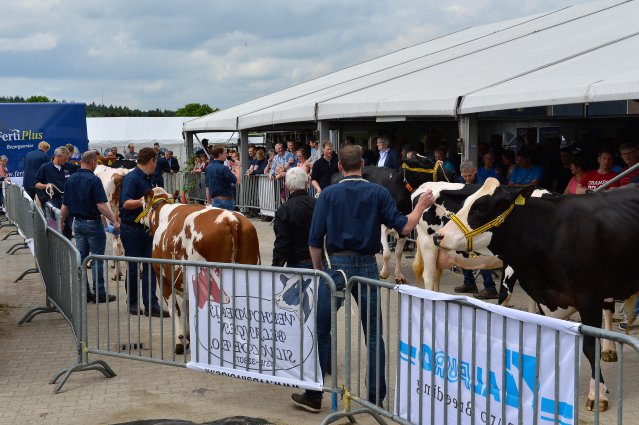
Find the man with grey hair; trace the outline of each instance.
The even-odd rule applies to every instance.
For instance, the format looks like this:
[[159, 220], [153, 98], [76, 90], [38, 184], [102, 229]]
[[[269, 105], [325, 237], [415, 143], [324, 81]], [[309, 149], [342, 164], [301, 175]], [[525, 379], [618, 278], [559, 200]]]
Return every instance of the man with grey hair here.
[[386, 167], [394, 169], [398, 169], [400, 165], [399, 159], [396, 151], [390, 148], [390, 138], [387, 136], [378, 136], [376, 142], [379, 153], [379, 157], [377, 165], [379, 167]]
[[[49, 201], [59, 210], [62, 206], [62, 197], [66, 181], [75, 170], [68, 165], [69, 152], [66, 147], [57, 147], [54, 152], [54, 160], [41, 165], [35, 176], [35, 188], [38, 189], [38, 197], [43, 208], [45, 204]], [[70, 215], [64, 223], [63, 233], [69, 240], [72, 236], [72, 218]]]
[[277, 209], [273, 223], [273, 227], [275, 234], [275, 239], [273, 251], [273, 265], [313, 269], [310, 257], [308, 238], [310, 225], [316, 200], [308, 194], [308, 176], [303, 168], [296, 167], [289, 169], [286, 173], [285, 184], [290, 193], [288, 200]]
[[473, 162], [469, 160], [461, 161], [460, 168], [460, 177], [456, 178], [458, 183], [473, 184], [479, 184], [480, 182], [477, 176], [477, 169]]

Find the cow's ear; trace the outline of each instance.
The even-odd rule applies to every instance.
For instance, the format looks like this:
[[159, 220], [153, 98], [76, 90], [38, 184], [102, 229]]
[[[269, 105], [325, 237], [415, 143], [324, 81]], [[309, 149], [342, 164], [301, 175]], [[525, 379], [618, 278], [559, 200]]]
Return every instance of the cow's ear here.
[[147, 204], [153, 200], [154, 194], [153, 190], [150, 190], [145, 193], [144, 198], [145, 203], [147, 203]]
[[515, 197], [513, 201], [516, 205], [524, 205], [525, 203], [530, 197], [536, 188], [537, 187], [533, 185], [529, 185], [522, 188], [518, 191], [516, 192]]

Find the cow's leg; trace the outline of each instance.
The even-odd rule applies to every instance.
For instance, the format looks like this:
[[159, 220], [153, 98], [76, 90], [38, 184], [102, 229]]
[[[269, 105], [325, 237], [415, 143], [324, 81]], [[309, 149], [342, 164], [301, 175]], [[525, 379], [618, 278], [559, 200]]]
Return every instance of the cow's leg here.
[[[618, 359], [616, 347], [616, 342], [606, 339], [602, 339], [602, 344], [601, 359], [606, 362], [616, 362]], [[603, 307], [604, 329], [612, 332], [612, 317], [614, 313], [615, 305], [613, 298], [609, 298], [604, 300]]]
[[[599, 396], [598, 405], [599, 411], [606, 411], [608, 408], [608, 400], [606, 394], [607, 390], [601, 372], [599, 377], [595, 377], [595, 361], [600, 360], [595, 358], [597, 342], [593, 336], [584, 335], [583, 348], [583, 352], [591, 366], [591, 377], [588, 397], [586, 403], [586, 410], [593, 411], [595, 403], [595, 385], [599, 384]], [[603, 300], [593, 297], [589, 297], [590, 299], [585, 301], [581, 300], [580, 305], [585, 305], [589, 308], [582, 308], [579, 311], [583, 324], [594, 327], [601, 327], [601, 312], [603, 305]]]
[[423, 271], [422, 275], [425, 289], [433, 291], [440, 291], [440, 284], [441, 270], [438, 266], [438, 257], [440, 250], [434, 244], [431, 238], [426, 237], [419, 240], [423, 263]]
[[[124, 256], [124, 249], [120, 238], [112, 237], [113, 242], [113, 255], [119, 257]], [[116, 261], [112, 262], [115, 266], [115, 272], [112, 278], [114, 280], [123, 278], [122, 267], [121, 262], [116, 260]]]
[[182, 275], [181, 271], [173, 272], [173, 283], [171, 279], [171, 268], [167, 266], [163, 268], [163, 273], [161, 285], [162, 289], [162, 297], [167, 304], [169, 313], [173, 321], [173, 326], [175, 338], [174, 342], [175, 346], [174, 354], [183, 354], [188, 347], [188, 339], [183, 324], [184, 295], [181, 288], [173, 289], [173, 284], [179, 286], [182, 279]]
[[421, 253], [420, 236], [418, 236], [416, 243], [415, 257], [412, 264], [412, 268], [416, 278], [416, 283], [420, 286], [424, 287], [423, 273], [424, 269], [424, 265]]
[[380, 279], [388, 279], [389, 275], [390, 247], [389, 249], [387, 238], [387, 229], [385, 225], [381, 225], [381, 241], [383, 249], [383, 264], [382, 268], [380, 272]]
[[403, 237], [397, 239], [395, 250], [396, 263], [395, 266], [395, 282], [398, 284], [405, 284], [406, 280], [401, 270], [401, 262], [405, 245], [408, 237]]

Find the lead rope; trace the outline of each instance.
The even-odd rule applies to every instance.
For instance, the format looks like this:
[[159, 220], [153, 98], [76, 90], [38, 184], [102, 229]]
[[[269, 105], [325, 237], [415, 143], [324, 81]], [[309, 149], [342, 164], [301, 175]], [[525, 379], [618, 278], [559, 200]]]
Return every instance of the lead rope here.
[[50, 183], [46, 186], [45, 190], [46, 194], [50, 197], [49, 198], [53, 199], [56, 189], [60, 194], [64, 194], [64, 191], [60, 190], [55, 184]]

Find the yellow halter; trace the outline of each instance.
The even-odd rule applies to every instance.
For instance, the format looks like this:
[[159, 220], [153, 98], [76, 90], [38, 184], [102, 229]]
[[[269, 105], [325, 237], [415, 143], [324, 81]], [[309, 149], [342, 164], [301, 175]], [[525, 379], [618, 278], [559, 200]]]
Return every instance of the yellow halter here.
[[[437, 172], [440, 167], [440, 162], [436, 160], [434, 168], [430, 169], [424, 168], [410, 167], [405, 163], [403, 163], [401, 168], [404, 170], [404, 180], [406, 187], [409, 192], [413, 192], [413, 189], [406, 179], [405, 172], [406, 170], [412, 172], [432, 174], [433, 182], [437, 182]], [[443, 173], [447, 181], [449, 181], [446, 175], [445, 170]]]
[[133, 222], [138, 223], [144, 218], [153, 210], [155, 209], [160, 202], [168, 202], [169, 204], [173, 204], [175, 200], [171, 199], [165, 198], [161, 197], [163, 198], [156, 198], [152, 200], [136, 218]]
[[473, 237], [485, 232], [493, 228], [500, 226], [512, 211], [516, 205], [525, 205], [525, 199], [520, 195], [518, 195], [514, 202], [501, 214], [487, 223], [471, 231], [464, 224], [454, 213], [450, 212], [446, 216], [457, 225], [463, 233], [467, 241], [467, 247], [466, 252], [471, 254], [472, 258], [478, 256], [473, 250]]

